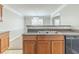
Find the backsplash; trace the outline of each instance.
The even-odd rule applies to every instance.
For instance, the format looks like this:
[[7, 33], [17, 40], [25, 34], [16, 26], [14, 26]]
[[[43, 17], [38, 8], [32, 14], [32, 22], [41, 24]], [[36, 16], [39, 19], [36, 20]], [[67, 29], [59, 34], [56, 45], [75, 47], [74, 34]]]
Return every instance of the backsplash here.
[[58, 26], [50, 25], [46, 25], [42, 26], [38, 25], [38, 26], [29, 25], [25, 27], [27, 27], [27, 32], [30, 33], [37, 33], [39, 31], [71, 31], [72, 29], [73, 28], [69, 25], [62, 25]]

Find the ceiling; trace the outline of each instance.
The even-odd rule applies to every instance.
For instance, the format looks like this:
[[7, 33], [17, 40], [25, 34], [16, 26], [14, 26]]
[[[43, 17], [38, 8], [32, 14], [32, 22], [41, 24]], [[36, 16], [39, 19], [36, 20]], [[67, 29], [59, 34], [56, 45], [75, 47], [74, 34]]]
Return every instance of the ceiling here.
[[61, 4], [8, 4], [5, 6], [7, 6], [14, 9], [15, 10], [21, 13], [22, 15], [27, 16], [44, 16], [49, 15], [54, 12], [57, 8], [61, 6]]

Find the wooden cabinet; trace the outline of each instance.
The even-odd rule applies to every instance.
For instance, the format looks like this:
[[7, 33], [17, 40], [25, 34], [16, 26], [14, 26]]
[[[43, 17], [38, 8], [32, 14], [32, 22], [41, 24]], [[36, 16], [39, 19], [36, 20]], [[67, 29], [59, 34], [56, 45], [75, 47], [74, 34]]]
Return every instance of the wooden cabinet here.
[[37, 54], [50, 54], [51, 53], [50, 48], [50, 40], [51, 36], [45, 35], [38, 35], [37, 38], [38, 42], [37, 40]]
[[3, 7], [0, 3], [0, 21], [2, 21], [2, 11]]
[[27, 40], [31, 41], [32, 40], [36, 40], [36, 36], [30, 35], [31, 36], [27, 35], [28, 36], [24, 35], [23, 36], [23, 40]]
[[23, 53], [26, 54], [24, 53], [31, 54], [35, 53], [35, 46], [36, 42], [34, 41], [24, 41], [23, 43], [24, 47], [23, 51], [24, 49]]
[[37, 54], [50, 54], [50, 42], [48, 41], [37, 41]]
[[64, 41], [52, 41], [52, 53], [55, 54], [63, 54], [64, 52]]
[[63, 54], [64, 52], [64, 36], [62, 35], [37, 35], [33, 36], [29, 35], [28, 37], [28, 35], [24, 35], [23, 38], [23, 53], [34, 54]]
[[52, 39], [52, 36], [48, 35], [38, 35], [37, 38], [37, 40], [43, 40], [43, 41]]
[[9, 44], [9, 33], [7, 32], [3, 33], [1, 33], [0, 36], [0, 53], [4, 52], [7, 48], [8, 50]]
[[31, 54], [36, 53], [35, 50], [36, 40], [36, 36], [25, 36], [24, 34], [23, 39], [23, 53], [26, 54], [24, 53]]

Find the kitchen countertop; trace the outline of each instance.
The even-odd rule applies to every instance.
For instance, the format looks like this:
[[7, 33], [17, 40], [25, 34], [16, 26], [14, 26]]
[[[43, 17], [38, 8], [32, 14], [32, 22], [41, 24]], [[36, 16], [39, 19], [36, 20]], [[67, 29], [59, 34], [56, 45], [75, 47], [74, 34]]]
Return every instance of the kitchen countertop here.
[[4, 31], [0, 31], [0, 35], [2, 33], [4, 33]]
[[8, 31], [0, 31], [0, 34], [7, 32], [10, 32]]
[[54, 33], [25, 33], [22, 35], [79, 35], [79, 32], [68, 32], [64, 31], [66, 32], [62, 32]]
[[29, 27], [31, 26], [34, 27], [42, 27], [46, 26], [47, 28], [47, 26], [52, 27], [71, 27], [71, 25], [25, 25]]

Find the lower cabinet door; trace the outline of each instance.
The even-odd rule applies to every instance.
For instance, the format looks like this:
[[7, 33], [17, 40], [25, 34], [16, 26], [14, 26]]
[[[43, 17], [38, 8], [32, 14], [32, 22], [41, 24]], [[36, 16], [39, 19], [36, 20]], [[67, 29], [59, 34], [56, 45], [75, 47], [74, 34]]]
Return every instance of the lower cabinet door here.
[[0, 40], [0, 54], [1, 52], [1, 38]]
[[30, 39], [30, 41], [24, 40], [23, 43], [23, 53], [26, 54], [35, 54], [35, 46], [36, 42], [35, 41], [31, 41]]
[[37, 44], [37, 54], [50, 54], [50, 41], [38, 41]]
[[64, 41], [52, 41], [52, 54], [64, 54]]
[[9, 45], [9, 41], [8, 37], [3, 37], [1, 40], [1, 52], [4, 52], [7, 48], [8, 50]]

